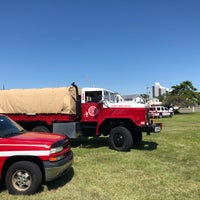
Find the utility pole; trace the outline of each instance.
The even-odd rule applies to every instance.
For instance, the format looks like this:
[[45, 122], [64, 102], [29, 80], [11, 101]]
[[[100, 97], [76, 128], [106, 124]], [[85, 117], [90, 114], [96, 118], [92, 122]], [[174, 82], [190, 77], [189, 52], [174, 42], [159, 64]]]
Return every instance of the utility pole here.
[[147, 97], [146, 101], [148, 101], [151, 93], [150, 89], [151, 89], [153, 88], [148, 86], [146, 87], [147, 93]]

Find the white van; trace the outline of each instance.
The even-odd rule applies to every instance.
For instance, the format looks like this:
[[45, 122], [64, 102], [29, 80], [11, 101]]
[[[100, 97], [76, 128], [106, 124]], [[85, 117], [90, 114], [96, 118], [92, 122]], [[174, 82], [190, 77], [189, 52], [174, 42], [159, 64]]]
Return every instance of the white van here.
[[173, 110], [171, 109], [166, 108], [168, 107], [160, 106], [151, 106], [149, 110], [149, 113], [150, 117], [156, 117], [160, 118], [165, 117], [172, 117], [174, 114]]

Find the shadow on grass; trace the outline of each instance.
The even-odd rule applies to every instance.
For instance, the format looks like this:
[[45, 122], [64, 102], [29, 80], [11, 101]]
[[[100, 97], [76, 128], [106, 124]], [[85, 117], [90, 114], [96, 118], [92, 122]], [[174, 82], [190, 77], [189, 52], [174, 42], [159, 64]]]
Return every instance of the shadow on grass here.
[[71, 147], [75, 147], [90, 148], [99, 148], [105, 146], [109, 147], [108, 137], [96, 137], [92, 138], [82, 137], [81, 138], [73, 139], [71, 139]]
[[74, 175], [74, 170], [72, 166], [68, 171], [59, 178], [53, 181], [49, 182], [45, 184], [47, 186], [48, 190], [52, 190], [56, 189], [60, 187], [62, 187], [72, 180], [72, 179]]
[[146, 141], [142, 141], [140, 145], [136, 146], [133, 147], [133, 149], [141, 150], [152, 151], [157, 149], [158, 143], [154, 142], [150, 141], [152, 142]]
[[179, 113], [175, 113], [175, 115], [190, 115], [195, 113], [193, 112], [177, 112]]
[[2, 181], [0, 181], [0, 193], [6, 190], [6, 187], [4, 182]]
[[[103, 147], [105, 146], [109, 148], [109, 144], [108, 137], [104, 137], [90, 138], [82, 137], [77, 139], [71, 140], [71, 146], [75, 148], [75, 147], [88, 148], [98, 148]], [[158, 144], [154, 142], [150, 141], [152, 142], [146, 141], [142, 141], [140, 145], [135, 146], [134, 145], [132, 149], [143, 150], [151, 151], [157, 149]]]

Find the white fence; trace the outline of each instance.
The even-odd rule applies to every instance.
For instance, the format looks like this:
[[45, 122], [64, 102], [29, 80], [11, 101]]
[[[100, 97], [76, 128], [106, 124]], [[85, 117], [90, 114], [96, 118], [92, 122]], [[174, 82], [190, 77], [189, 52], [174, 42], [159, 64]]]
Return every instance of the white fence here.
[[187, 113], [196, 112], [200, 112], [200, 107], [191, 107], [187, 108], [180, 108], [179, 111], [181, 113]]

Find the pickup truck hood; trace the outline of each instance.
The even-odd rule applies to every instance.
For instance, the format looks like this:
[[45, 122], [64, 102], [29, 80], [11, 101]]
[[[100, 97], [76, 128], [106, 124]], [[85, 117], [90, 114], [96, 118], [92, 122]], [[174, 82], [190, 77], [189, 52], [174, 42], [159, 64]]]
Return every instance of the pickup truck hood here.
[[16, 150], [17, 146], [19, 148], [25, 148], [25, 147], [27, 148], [23, 150], [26, 150], [36, 148], [39, 150], [40, 149], [50, 149], [51, 145], [57, 141], [65, 139], [66, 136], [57, 134], [40, 132], [25, 132], [25, 133], [15, 136], [2, 139], [4, 140], [4, 144], [13, 146]]

